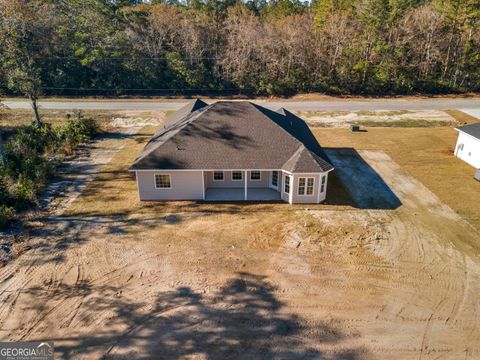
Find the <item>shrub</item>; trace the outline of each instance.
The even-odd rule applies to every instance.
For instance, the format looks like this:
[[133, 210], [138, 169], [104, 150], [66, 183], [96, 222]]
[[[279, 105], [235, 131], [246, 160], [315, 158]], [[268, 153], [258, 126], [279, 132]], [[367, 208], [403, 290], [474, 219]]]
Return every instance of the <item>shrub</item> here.
[[91, 139], [99, 129], [93, 119], [85, 118], [78, 112], [75, 119], [68, 118], [65, 124], [56, 130], [48, 124], [43, 124], [40, 128], [33, 125], [21, 127], [3, 144], [7, 160], [7, 166], [0, 165], [0, 228], [4, 228], [13, 217], [17, 211], [23, 211], [35, 204], [38, 199], [38, 195], [54, 172], [55, 164], [65, 152], [72, 153], [76, 146]]
[[65, 125], [59, 129], [58, 136], [66, 152], [72, 151], [77, 145], [88, 141], [98, 132], [98, 128], [96, 123], [93, 119], [89, 118], [83, 118], [79, 112], [76, 119], [68, 119]]
[[13, 207], [9, 207], [5, 205], [0, 204], [0, 230], [6, 229], [5, 228], [9, 221], [13, 219], [15, 215], [15, 211]]
[[31, 180], [36, 184], [44, 184], [46, 180], [53, 172], [53, 164], [45, 154], [53, 154], [54, 149], [58, 149], [58, 142], [54, 133], [50, 128], [32, 130], [30, 126], [21, 129], [7, 141], [4, 147], [7, 158], [6, 174], [14, 181], [22, 178]]
[[43, 182], [36, 182], [33, 180], [28, 178], [22, 176], [9, 188], [10, 196], [15, 200], [14, 205], [17, 210], [24, 210], [28, 208], [33, 205], [36, 201], [38, 192], [42, 189], [45, 183]]

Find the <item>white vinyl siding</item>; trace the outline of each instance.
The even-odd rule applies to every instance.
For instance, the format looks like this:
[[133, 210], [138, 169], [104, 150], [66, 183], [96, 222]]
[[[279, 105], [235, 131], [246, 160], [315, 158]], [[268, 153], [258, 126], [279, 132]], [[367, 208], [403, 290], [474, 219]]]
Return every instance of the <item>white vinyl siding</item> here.
[[203, 200], [203, 175], [202, 171], [193, 171], [172, 171], [168, 173], [170, 180], [171, 188], [157, 188], [154, 174], [166, 174], [161, 172], [141, 171], [136, 171], [137, 182], [140, 200], [145, 200], [149, 201], [154, 200]]
[[472, 166], [476, 168], [480, 168], [480, 140], [473, 137], [464, 133], [460, 132], [458, 138], [457, 143], [455, 149], [455, 155]]

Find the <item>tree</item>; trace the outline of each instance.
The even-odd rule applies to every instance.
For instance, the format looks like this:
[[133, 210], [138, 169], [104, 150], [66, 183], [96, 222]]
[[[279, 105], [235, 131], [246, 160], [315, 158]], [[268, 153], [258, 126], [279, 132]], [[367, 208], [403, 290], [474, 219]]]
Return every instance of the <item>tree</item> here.
[[[2, 163], [2, 164], [5, 168], [7, 165], [7, 159], [3, 146], [3, 140], [1, 128], [0, 129], [0, 159]], [[5, 106], [4, 104], [0, 102], [0, 115], [1, 113], [1, 112]]]
[[50, 30], [51, 5], [40, 1], [0, 0], [0, 41], [3, 45], [3, 54], [4, 60], [2, 64], [9, 89], [26, 96], [30, 99], [36, 126], [40, 127], [42, 123], [38, 110], [37, 100], [42, 93], [42, 72], [45, 68], [44, 64], [46, 54], [48, 57], [48, 51], [51, 38], [49, 34]]

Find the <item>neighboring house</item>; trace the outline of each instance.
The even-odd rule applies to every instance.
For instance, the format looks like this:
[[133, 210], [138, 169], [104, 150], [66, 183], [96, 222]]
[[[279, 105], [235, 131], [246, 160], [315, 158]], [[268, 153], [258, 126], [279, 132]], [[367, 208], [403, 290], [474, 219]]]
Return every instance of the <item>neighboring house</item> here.
[[462, 126], [455, 129], [459, 132], [457, 143], [455, 149], [455, 155], [474, 167], [480, 170], [480, 123], [469, 124], [471, 125]]
[[185, 200], [234, 201], [238, 200], [261, 201], [283, 200], [290, 203], [319, 203], [326, 199], [328, 174], [333, 168], [318, 142], [304, 121], [286, 110], [282, 109], [276, 112], [246, 101], [220, 101], [209, 105], [200, 100], [196, 100], [167, 118], [165, 126], [152, 137], [130, 168], [136, 175], [140, 200]]

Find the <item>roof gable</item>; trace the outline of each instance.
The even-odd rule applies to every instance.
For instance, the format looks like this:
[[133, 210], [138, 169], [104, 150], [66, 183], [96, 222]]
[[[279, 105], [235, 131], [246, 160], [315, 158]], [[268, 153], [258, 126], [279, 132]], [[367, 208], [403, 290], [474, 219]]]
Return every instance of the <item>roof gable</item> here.
[[167, 128], [171, 126], [179, 121], [189, 114], [207, 106], [208, 106], [208, 104], [198, 98], [193, 101], [190, 102], [175, 112], [166, 117], [165, 124], [165, 128]]

